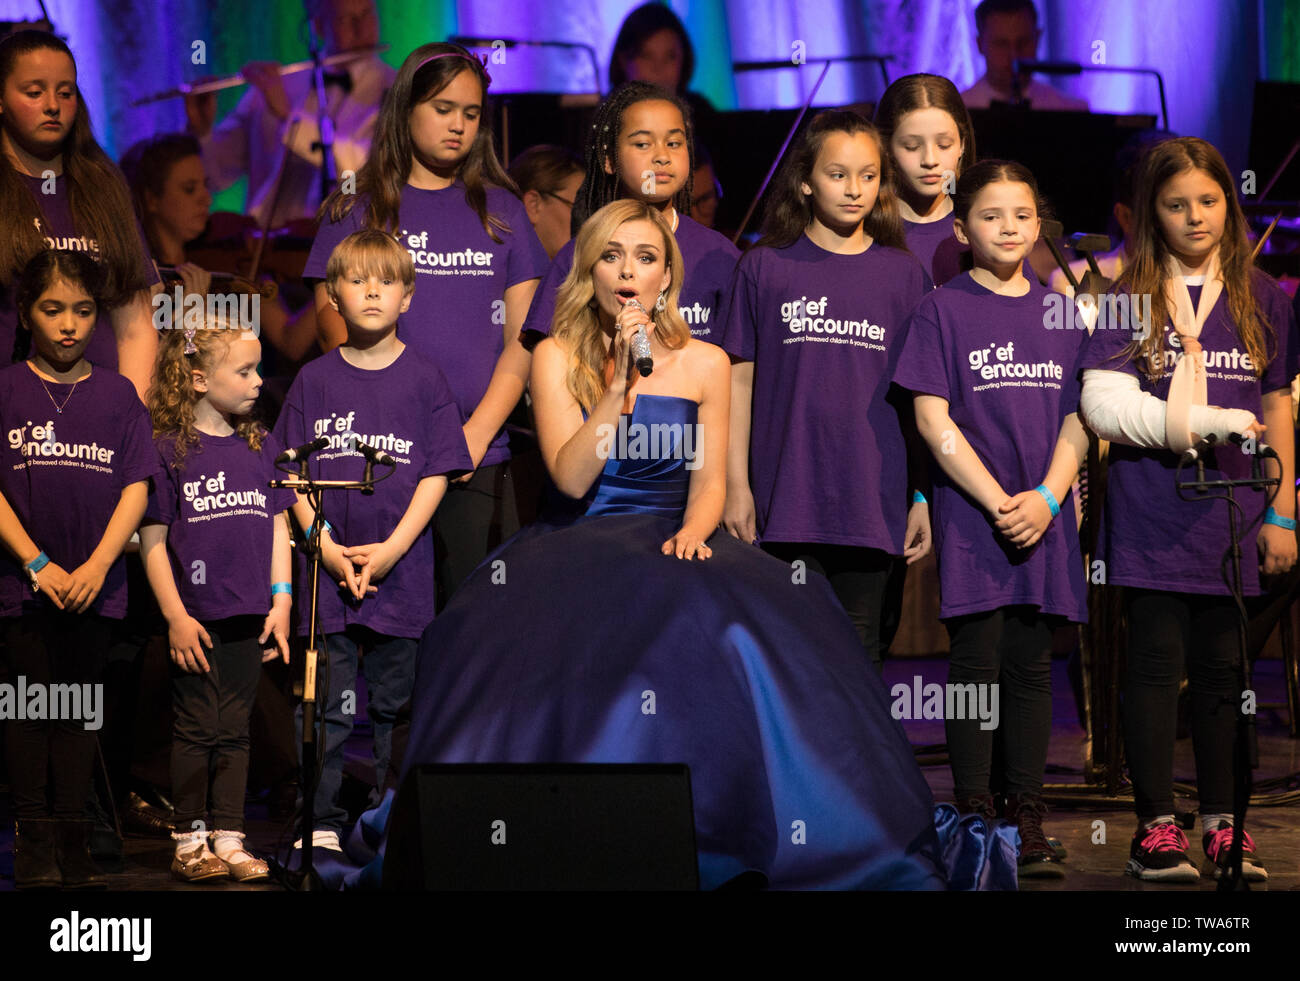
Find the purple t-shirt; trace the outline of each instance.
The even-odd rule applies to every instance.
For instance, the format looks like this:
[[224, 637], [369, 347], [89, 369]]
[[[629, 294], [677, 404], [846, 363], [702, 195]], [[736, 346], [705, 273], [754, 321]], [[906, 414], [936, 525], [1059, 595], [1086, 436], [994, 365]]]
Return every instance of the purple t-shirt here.
[[[411, 254], [416, 271], [415, 290], [409, 310], [398, 318], [398, 337], [438, 365], [466, 419], [470, 417], [487, 391], [496, 363], [502, 352], [505, 321], [504, 291], [516, 284], [544, 276], [548, 259], [519, 200], [503, 188], [486, 187], [488, 212], [509, 224], [510, 233], [496, 229], [500, 244], [489, 237], [475, 212], [466, 204], [464, 183], [457, 181], [443, 190], [429, 190], [403, 185], [397, 239]], [[363, 226], [367, 198], [363, 197], [341, 222], [322, 222], [305, 267], [304, 278], [324, 280], [330, 253], [344, 237]], [[479, 466], [488, 466], [510, 458], [504, 427], [494, 438]]]
[[281, 448], [269, 434], [264, 440], [260, 452], [251, 451], [246, 440], [237, 435], [214, 436], [199, 432], [197, 445], [190, 445], [179, 469], [173, 465], [176, 434], [167, 434], [154, 440], [159, 465], [145, 520], [168, 525], [167, 548], [180, 597], [189, 616], [205, 621], [250, 614], [264, 614], [269, 610], [274, 517], [291, 507], [296, 499], [293, 490], [269, 488], [269, 482], [282, 476], [271, 463]]
[[[385, 541], [406, 513], [420, 479], [468, 472], [472, 466], [462, 431], [463, 417], [448, 385], [435, 364], [409, 345], [389, 367], [371, 371], [348, 364], [338, 348], [304, 366], [290, 388], [273, 434], [281, 446], [297, 447], [323, 434], [331, 438], [331, 446], [311, 456], [309, 474], [323, 480], [361, 480], [365, 461], [353, 447], [356, 438], [389, 454], [398, 462], [392, 476], [384, 478], [389, 468], [377, 464], [373, 496], [352, 490], [326, 492], [323, 510], [333, 529], [332, 538], [344, 547]], [[419, 637], [434, 615], [434, 550], [431, 526], [426, 528], [380, 584], [377, 593], [359, 602], [337, 586], [322, 568], [319, 597], [322, 630], [334, 632], [359, 623], [387, 636]], [[298, 631], [305, 634], [311, 602], [306, 561], [299, 557]]]
[[895, 400], [886, 399], [909, 315], [932, 286], [919, 263], [909, 253], [875, 244], [859, 255], [839, 255], [823, 250], [805, 235], [786, 249], [758, 248], [746, 254], [739, 263], [721, 344], [732, 357], [754, 362], [750, 468], [759, 535], [763, 541], [823, 543], [875, 548], [901, 555], [908, 507], [905, 446]]
[[953, 214], [949, 215], [937, 221], [920, 224], [903, 219], [905, 240], [909, 250], [915, 255], [929, 274], [935, 286], [941, 286], [962, 273], [961, 260], [963, 253], [969, 252], [969, 246], [962, 244], [954, 235]]
[[[695, 338], [720, 344], [721, 325], [725, 323], [725, 305], [740, 252], [725, 236], [679, 213], [679, 224], [674, 236], [682, 254], [685, 270], [679, 301], [679, 311]], [[557, 253], [534, 297], [524, 327], [525, 343], [532, 344], [550, 333], [559, 289], [572, 267], [576, 240], [571, 239]]]
[[[1229, 546], [1228, 506], [1222, 501], [1182, 501], [1174, 485], [1179, 456], [1168, 450], [1145, 450], [1112, 441], [1110, 445], [1107, 495], [1103, 510], [1096, 557], [1105, 563], [1106, 583], [1178, 592], [1225, 595], [1229, 592], [1220, 573], [1220, 562]], [[1286, 296], [1272, 279], [1256, 269], [1252, 286], [1259, 312], [1275, 329], [1277, 342], [1269, 341], [1270, 360], [1261, 377], [1257, 377], [1229, 313], [1227, 293], [1221, 294], [1198, 337], [1206, 357], [1207, 404], [1248, 410], [1260, 419], [1263, 393], [1287, 389], [1300, 368], [1295, 319]], [[1078, 369], [1120, 370], [1138, 378], [1143, 391], [1167, 401], [1173, 369], [1182, 354], [1169, 324], [1165, 325], [1165, 371], [1155, 382], [1122, 353], [1132, 337], [1131, 329], [1096, 329], [1085, 344]], [[1218, 449], [1205, 471], [1207, 480], [1226, 475], [1234, 480], [1249, 477], [1251, 460], [1231, 444]], [[1242, 580], [1247, 596], [1260, 593], [1256, 529], [1242, 540]], [[1263, 493], [1239, 488], [1234, 493], [1249, 521], [1265, 507]], [[1193, 303], [1199, 302], [1201, 286], [1188, 287]], [[1180, 480], [1196, 479], [1195, 468], [1185, 468]]]
[[[1000, 296], [963, 273], [923, 299], [914, 311], [893, 381], [913, 392], [947, 399], [951, 418], [1008, 497], [1036, 488], [1048, 473], [1064, 418], [1078, 409], [1078, 386], [1075, 371], [1082, 332], [1044, 329], [1043, 310], [1049, 291], [1031, 280], [1028, 294], [1018, 297]], [[934, 463], [931, 519], [941, 586], [940, 617], [948, 618], [1025, 603], [1076, 622], [1086, 622], [1086, 585], [1072, 495], [1060, 501], [1060, 512], [1034, 547], [1025, 551], [1010, 544], [994, 527], [983, 510]]]
[[[97, 240], [78, 235], [68, 201], [66, 179], [61, 175], [55, 178], [54, 194], [41, 193], [45, 182], [40, 178], [21, 175], [26, 181], [43, 215], [40, 230], [49, 248], [87, 252], [99, 260], [99, 246]], [[116, 371], [118, 364], [116, 337], [108, 311], [101, 307], [94, 332], [85, 351], [85, 358], [92, 363]], [[18, 318], [13, 287], [0, 286], [0, 363], [8, 364], [13, 350]], [[143, 289], [160, 282], [154, 264], [146, 258], [149, 252], [143, 232], [137, 222], [136, 226], [140, 241], [139, 280]], [[15, 269], [15, 279], [21, 271]]]
[[[126, 486], [154, 477], [156, 466], [149, 415], [129, 380], [98, 365], [90, 374], [74, 385], [46, 382], [24, 361], [0, 369], [0, 428], [6, 434], [0, 458], [0, 488], [24, 529], [42, 551], [69, 574], [85, 562], [101, 541]], [[26, 572], [6, 549], [0, 557], [0, 616], [19, 616], [23, 608], [50, 604], [44, 595], [34, 597]], [[114, 562], [91, 609], [104, 617], [119, 619], [126, 614], [127, 588], [125, 564], [120, 555]]]

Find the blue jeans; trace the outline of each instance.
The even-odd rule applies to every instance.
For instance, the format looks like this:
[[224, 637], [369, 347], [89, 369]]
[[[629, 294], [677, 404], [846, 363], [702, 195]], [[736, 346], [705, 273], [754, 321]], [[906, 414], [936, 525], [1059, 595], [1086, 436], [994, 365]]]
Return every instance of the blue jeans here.
[[[344, 713], [344, 694], [350, 691], [349, 706], [354, 709], [356, 702], [355, 686], [359, 650], [365, 652], [362, 661], [368, 696], [367, 712], [372, 726], [372, 744], [376, 787], [382, 787], [391, 757], [392, 729], [398, 709], [410, 698], [418, 643], [416, 639], [382, 635], [363, 627], [355, 626], [328, 636], [328, 689], [324, 712], [324, 756], [314, 800], [314, 829], [342, 832], [348, 813], [337, 804], [343, 775], [344, 746], [353, 729], [353, 713]], [[296, 726], [300, 751], [302, 744], [302, 708], [299, 704], [296, 715]]]

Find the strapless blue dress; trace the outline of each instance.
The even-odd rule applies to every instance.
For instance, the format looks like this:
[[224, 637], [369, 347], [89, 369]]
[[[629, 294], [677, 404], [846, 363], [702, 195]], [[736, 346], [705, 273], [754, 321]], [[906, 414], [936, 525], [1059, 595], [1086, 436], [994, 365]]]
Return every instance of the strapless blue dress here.
[[[660, 439], [657, 459], [610, 459], [583, 510], [529, 526], [484, 561], [425, 632], [420, 645], [404, 771], [422, 763], [686, 763], [690, 770], [701, 886], [714, 888], [745, 872], [760, 872], [773, 889], [944, 889], [954, 868], [970, 887], [1015, 887], [1015, 840], [938, 812], [902, 727], [890, 714], [890, 699], [828, 584], [720, 531], [711, 537], [712, 558], [686, 562], [659, 552], [681, 523], [691, 472], [679, 444]], [[676, 397], [639, 395], [627, 422], [679, 435], [696, 422], [697, 403]], [[654, 714], [642, 711], [652, 691]]]

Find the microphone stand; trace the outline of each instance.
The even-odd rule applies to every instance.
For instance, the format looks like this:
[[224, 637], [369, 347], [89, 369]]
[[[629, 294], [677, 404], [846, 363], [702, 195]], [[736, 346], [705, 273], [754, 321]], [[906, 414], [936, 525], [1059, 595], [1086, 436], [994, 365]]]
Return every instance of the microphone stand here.
[[314, 22], [309, 11], [307, 19], [310, 58], [313, 63], [312, 67], [313, 83], [317, 101], [318, 142], [312, 144], [312, 149], [320, 149], [322, 156], [320, 175], [322, 203], [329, 196], [337, 180], [335, 160], [333, 156], [334, 134], [333, 124], [327, 110], [324, 76], [325, 60], [322, 41], [317, 35]]
[[[1111, 246], [1109, 236], [1093, 233], [1076, 233], [1066, 238], [1062, 224], [1058, 221], [1043, 218], [1041, 225], [1041, 235], [1059, 268], [1074, 292], [1075, 305], [1078, 310], [1081, 294], [1094, 294], [1098, 297], [1110, 287], [1111, 281], [1103, 276], [1095, 258], [1095, 252], [1108, 252]], [[1067, 244], [1075, 253], [1084, 257], [1090, 272], [1085, 273], [1082, 280], [1075, 276], [1057, 243], [1057, 239], [1066, 239]], [[1100, 302], [1098, 298], [1097, 309], [1099, 313]]]
[[[1232, 575], [1228, 584], [1238, 610], [1239, 687], [1238, 700], [1249, 687], [1248, 636], [1248, 619], [1244, 601], [1241, 574], [1241, 552], [1237, 513], [1240, 506], [1234, 498], [1234, 488], [1264, 489], [1281, 485], [1280, 477], [1264, 477], [1258, 453], [1251, 452], [1251, 476], [1237, 481], [1223, 476], [1216, 480], [1205, 480], [1204, 450], [1196, 457], [1197, 479], [1186, 481], [1179, 479], [1187, 459], [1181, 460], [1175, 474], [1176, 485], [1180, 498], [1191, 501], [1207, 499], [1187, 497], [1181, 492], [1191, 489], [1201, 496], [1212, 490], [1223, 490], [1223, 494], [1208, 498], [1227, 501]], [[1234, 745], [1234, 832], [1227, 875], [1220, 879], [1219, 891], [1250, 891], [1242, 873], [1242, 851], [1245, 817], [1253, 784], [1250, 747], [1254, 724], [1254, 714], [1244, 712], [1238, 703]], [[1213, 434], [1201, 441], [1210, 449], [1214, 446], [1216, 439]]]
[[1027, 104], [1023, 92], [1022, 75], [1017, 61], [1013, 66], [1011, 78], [1011, 95], [1010, 104], [1022, 108]]
[[[597, 97], [603, 97], [599, 61], [594, 47], [588, 43], [545, 39], [493, 38], [469, 35], [452, 35], [449, 41], [467, 48], [485, 48], [494, 51], [500, 46], [507, 49], [522, 47], [579, 51], [585, 53], [593, 71], [593, 87]], [[500, 137], [502, 160], [509, 161], [510, 157], [509, 92], [501, 92], [502, 97], [499, 102], [501, 115]]]
[[593, 71], [594, 87], [596, 94], [603, 97], [599, 61], [595, 48], [589, 43], [544, 39], [497, 38], [467, 35], [453, 35], [447, 40], [466, 48], [479, 47], [493, 49], [498, 44], [506, 48], [520, 47], [551, 48], [581, 51], [586, 55]]
[[1154, 77], [1157, 83], [1161, 108], [1162, 129], [1169, 130], [1168, 111], [1165, 90], [1162, 76], [1158, 70], [1144, 67], [1112, 66], [1088, 64], [1075, 62], [1043, 61], [1032, 59], [1016, 59], [1013, 63], [1013, 97], [1021, 102], [1019, 79], [1022, 72], [1027, 76], [1033, 73], [1039, 73], [1053, 75], [1077, 75], [1086, 72], [1101, 72], [1150, 75]]
[[[306, 534], [305, 549], [310, 559], [310, 601], [308, 641], [304, 660], [302, 740], [302, 787], [303, 801], [300, 826], [302, 861], [294, 891], [306, 892], [321, 891], [322, 885], [314, 868], [313, 836], [314, 830], [314, 799], [319, 779], [317, 762], [324, 739], [324, 708], [319, 712], [321, 731], [317, 736], [317, 703], [327, 703], [329, 675], [327, 643], [317, 644], [319, 577], [322, 561], [321, 536], [324, 530], [323, 496], [326, 490], [359, 490], [364, 494], [374, 494], [373, 466], [368, 460], [362, 481], [330, 480], [314, 480], [309, 476], [307, 456], [298, 461], [296, 473], [277, 464], [281, 472], [293, 474], [292, 479], [271, 481], [269, 487], [291, 489], [305, 495], [314, 510], [315, 517]], [[394, 467], [385, 477], [393, 475]]]

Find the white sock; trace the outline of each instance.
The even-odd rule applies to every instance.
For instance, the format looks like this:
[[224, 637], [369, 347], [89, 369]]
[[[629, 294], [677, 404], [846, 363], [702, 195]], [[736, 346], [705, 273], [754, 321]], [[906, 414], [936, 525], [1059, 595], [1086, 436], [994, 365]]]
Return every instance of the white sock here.
[[1234, 825], [1233, 814], [1201, 814], [1203, 836], [1218, 830], [1220, 823], [1225, 823], [1230, 826]]
[[1153, 819], [1145, 822], [1139, 821], [1139, 829], [1150, 830], [1159, 824], [1173, 824], [1176, 817], [1172, 814], [1159, 815]]
[[244, 851], [242, 843], [245, 837], [243, 833], [228, 831], [214, 831], [213, 836], [213, 850], [219, 859], [228, 862], [237, 857], [237, 853]]
[[175, 853], [178, 855], [189, 852], [206, 841], [207, 833], [202, 831], [175, 833], [171, 836], [175, 842]]

